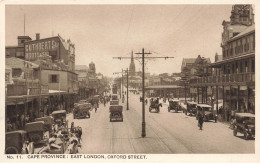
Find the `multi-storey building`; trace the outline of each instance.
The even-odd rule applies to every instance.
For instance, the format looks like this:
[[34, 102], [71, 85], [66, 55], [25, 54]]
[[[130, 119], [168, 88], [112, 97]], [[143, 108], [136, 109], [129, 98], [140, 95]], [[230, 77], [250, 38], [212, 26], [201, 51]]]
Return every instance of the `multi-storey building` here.
[[255, 32], [254, 17], [253, 10], [251, 5], [234, 5], [231, 13], [230, 22], [223, 22], [223, 28], [222, 41], [221, 45], [222, 49], [223, 60], [218, 61], [209, 65], [212, 72], [210, 76], [194, 79], [196, 80], [191, 81], [191, 85], [197, 88], [207, 89], [209, 87], [214, 88], [215, 92], [213, 95], [217, 105], [218, 106], [219, 95], [222, 95], [223, 103], [222, 101], [223, 110], [220, 111], [225, 119], [229, 120], [231, 115], [235, 112], [255, 112]]

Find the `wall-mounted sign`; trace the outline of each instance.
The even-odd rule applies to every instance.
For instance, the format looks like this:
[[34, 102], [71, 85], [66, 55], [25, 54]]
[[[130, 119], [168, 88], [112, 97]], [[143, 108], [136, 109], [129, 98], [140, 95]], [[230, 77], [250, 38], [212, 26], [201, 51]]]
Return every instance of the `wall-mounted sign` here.
[[25, 42], [25, 59], [28, 60], [34, 60], [41, 56], [50, 55], [50, 52], [57, 51], [57, 50], [59, 46], [59, 40], [56, 38], [50, 38], [52, 39], [42, 40], [37, 40], [29, 42]]

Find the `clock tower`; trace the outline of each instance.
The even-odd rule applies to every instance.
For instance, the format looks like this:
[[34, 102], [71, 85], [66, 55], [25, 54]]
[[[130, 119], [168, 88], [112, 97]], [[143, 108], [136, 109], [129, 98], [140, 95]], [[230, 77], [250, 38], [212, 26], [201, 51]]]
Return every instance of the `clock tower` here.
[[230, 19], [231, 21], [231, 25], [239, 24], [243, 25], [250, 26], [254, 24], [254, 17], [252, 5], [234, 5], [232, 8]]

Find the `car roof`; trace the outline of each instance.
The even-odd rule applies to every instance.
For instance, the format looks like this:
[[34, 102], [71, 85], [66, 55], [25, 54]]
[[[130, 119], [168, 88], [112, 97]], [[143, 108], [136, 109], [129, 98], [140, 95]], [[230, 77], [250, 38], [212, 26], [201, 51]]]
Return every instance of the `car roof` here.
[[180, 100], [172, 100], [172, 99], [169, 101], [176, 102], [180, 102]]
[[34, 122], [26, 123], [25, 125], [38, 124], [44, 124], [44, 121], [38, 121]]
[[236, 113], [235, 115], [239, 117], [255, 117], [255, 115], [251, 113]]
[[110, 108], [123, 108], [123, 106], [121, 105], [110, 105]]
[[53, 111], [52, 114], [55, 114], [66, 113], [66, 110], [60, 110], [56, 111]]
[[197, 104], [197, 103], [193, 101], [189, 101], [186, 103], [193, 104]]
[[197, 104], [197, 106], [204, 107], [213, 107], [207, 104]]
[[14, 134], [17, 133], [24, 134], [28, 133], [24, 130], [18, 130], [14, 131], [6, 132], [6, 134]]

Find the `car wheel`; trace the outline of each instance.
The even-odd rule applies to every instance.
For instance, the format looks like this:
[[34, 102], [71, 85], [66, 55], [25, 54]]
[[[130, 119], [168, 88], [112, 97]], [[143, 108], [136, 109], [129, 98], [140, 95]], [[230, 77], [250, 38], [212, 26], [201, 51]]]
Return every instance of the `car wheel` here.
[[237, 130], [235, 128], [233, 131], [233, 135], [236, 136], [237, 136]]
[[19, 154], [18, 149], [16, 147], [10, 146], [11, 147], [7, 147], [5, 151], [5, 154]]
[[248, 138], [249, 137], [247, 132], [244, 132], [244, 139], [247, 140]]

